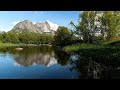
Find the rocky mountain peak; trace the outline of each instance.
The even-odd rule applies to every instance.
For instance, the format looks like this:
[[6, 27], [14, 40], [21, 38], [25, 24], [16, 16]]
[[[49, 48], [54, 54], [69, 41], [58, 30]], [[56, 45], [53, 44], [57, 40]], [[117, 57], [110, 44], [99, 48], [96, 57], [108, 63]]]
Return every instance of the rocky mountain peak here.
[[51, 29], [49, 23], [46, 21], [42, 23], [36, 23], [35, 25], [36, 27], [44, 32], [51, 32]]
[[24, 20], [23, 23], [32, 23], [32, 22], [28, 20]]
[[19, 33], [23, 32], [27, 32], [40, 33], [47, 33], [54, 34], [55, 31], [51, 29], [50, 25], [48, 21], [42, 22], [41, 22], [34, 24], [30, 21], [29, 20], [26, 20], [22, 21], [15, 25], [11, 31], [12, 32]]

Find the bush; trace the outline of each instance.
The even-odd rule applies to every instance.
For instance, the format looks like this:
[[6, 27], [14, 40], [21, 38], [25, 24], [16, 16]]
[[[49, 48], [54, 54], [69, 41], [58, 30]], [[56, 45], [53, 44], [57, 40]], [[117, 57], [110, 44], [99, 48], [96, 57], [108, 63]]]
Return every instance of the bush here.
[[68, 29], [69, 28], [63, 27], [59, 27], [55, 34], [54, 39], [54, 43], [52, 43], [56, 46], [58, 46], [62, 47], [70, 44], [72, 40], [72, 35]]

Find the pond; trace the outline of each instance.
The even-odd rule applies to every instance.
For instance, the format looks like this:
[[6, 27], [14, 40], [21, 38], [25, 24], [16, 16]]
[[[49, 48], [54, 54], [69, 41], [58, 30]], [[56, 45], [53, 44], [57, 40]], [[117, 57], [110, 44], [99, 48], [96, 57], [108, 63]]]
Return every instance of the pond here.
[[9, 47], [0, 49], [0, 78], [3, 79], [73, 79], [71, 78], [77, 79], [78, 77], [78, 72], [76, 71], [71, 71], [70, 68], [71, 66], [68, 59], [66, 58], [68, 58], [65, 52], [59, 51], [52, 48], [54, 47], [48, 46], [20, 46], [24, 49], [22, 50], [18, 50], [14, 49], [17, 47]]
[[[120, 59], [118, 56], [116, 62], [112, 59], [110, 57], [108, 58], [104, 57], [106, 54], [107, 53], [103, 54], [103, 52], [101, 57], [99, 54], [99, 58], [97, 55], [94, 54], [98, 52], [92, 53], [94, 52], [92, 50], [91, 53], [86, 50], [84, 50], [80, 52], [67, 53], [58, 48], [52, 47], [53, 46], [48, 46], [42, 45], [44, 46], [22, 46], [1, 48], [0, 51], [0, 79], [117, 79], [119, 78], [120, 80], [120, 67], [119, 69], [120, 63]], [[19, 50], [15, 49], [18, 47], [22, 48], [24, 49]], [[105, 60], [101, 60], [104, 59], [105, 58]], [[120, 53], [116, 53], [119, 54], [120, 54]]]

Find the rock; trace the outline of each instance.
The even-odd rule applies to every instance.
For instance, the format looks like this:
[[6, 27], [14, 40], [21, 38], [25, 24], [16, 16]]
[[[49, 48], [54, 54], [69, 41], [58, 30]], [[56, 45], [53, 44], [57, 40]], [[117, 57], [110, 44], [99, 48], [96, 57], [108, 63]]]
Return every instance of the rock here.
[[15, 48], [15, 50], [16, 50], [20, 51], [24, 49], [22, 48]]

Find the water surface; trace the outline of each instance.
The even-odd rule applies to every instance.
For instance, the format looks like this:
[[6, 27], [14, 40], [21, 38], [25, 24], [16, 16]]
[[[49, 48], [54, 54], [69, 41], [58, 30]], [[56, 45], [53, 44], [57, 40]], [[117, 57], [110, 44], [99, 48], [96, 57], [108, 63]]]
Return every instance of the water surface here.
[[20, 46], [24, 49], [22, 50], [15, 50], [16, 47], [12, 47], [2, 48], [0, 50], [0, 79], [120, 79], [120, 50], [118, 49], [112, 50], [112, 51], [108, 48], [109, 49], [99, 50], [81, 50], [77, 52], [72, 52], [72, 53], [61, 51], [63, 50], [56, 48], [51, 47], [53, 46]]
[[77, 79], [78, 77], [77, 71], [71, 71], [70, 68], [71, 66], [67, 57], [63, 57], [66, 56], [67, 56], [65, 52], [55, 50], [53, 47], [49, 46], [22, 46], [23, 50], [19, 51], [20, 50], [15, 50], [16, 47], [12, 47], [4, 48], [0, 49], [0, 78], [3, 79], [5, 78], [10, 79], [20, 79], [18, 78], [25, 79], [44, 79]]

